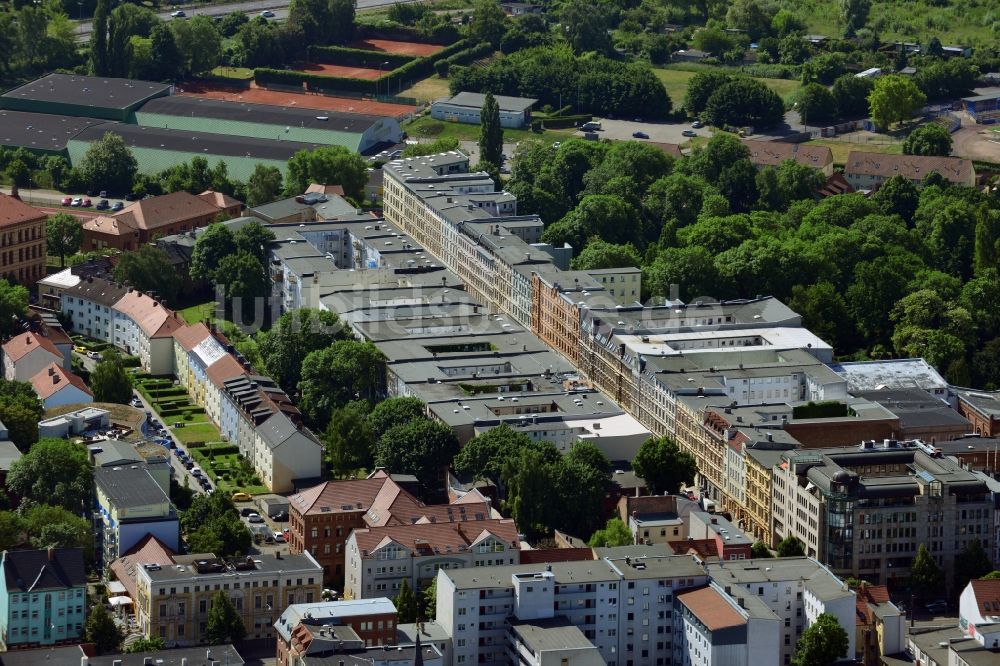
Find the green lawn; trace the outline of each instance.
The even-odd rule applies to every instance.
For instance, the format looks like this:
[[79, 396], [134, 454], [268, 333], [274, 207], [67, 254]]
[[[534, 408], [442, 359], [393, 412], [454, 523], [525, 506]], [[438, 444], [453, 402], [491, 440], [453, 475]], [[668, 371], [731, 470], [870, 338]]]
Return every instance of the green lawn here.
[[[404, 130], [413, 138], [433, 139], [453, 137], [460, 141], [479, 141], [480, 125], [435, 120], [426, 114], [403, 126]], [[504, 142], [516, 142], [526, 139], [539, 139], [547, 141], [563, 141], [572, 136], [572, 130], [547, 130], [541, 133], [535, 133], [528, 130], [522, 130], [504, 129]]]
[[194, 460], [205, 472], [217, 488], [228, 495], [237, 492], [245, 492], [251, 494], [260, 494], [268, 492], [267, 488], [259, 482], [258, 478], [255, 474], [247, 472], [239, 454], [231, 452], [225, 453], [215, 453], [215, 451], [229, 451], [233, 450], [233, 445], [224, 443], [216, 443], [205, 446], [191, 449], [191, 455]]
[[[212, 442], [221, 440], [221, 433], [215, 425], [206, 420], [198, 422], [189, 422], [177, 417], [168, 417], [162, 420], [177, 438], [184, 444], [200, 442]], [[177, 428], [172, 425], [176, 422], [182, 422], [185, 426]]]
[[866, 152], [893, 154], [898, 154], [902, 153], [902, 143], [896, 143], [888, 144], [884, 143], [852, 141], [833, 139], [815, 139], [807, 143], [814, 145], [826, 146], [830, 147], [833, 155], [833, 160], [835, 164], [845, 164], [848, 156], [851, 151], [862, 150]]
[[234, 79], [239, 79], [250, 80], [254, 78], [254, 74], [252, 69], [239, 67], [219, 66], [211, 70], [211, 74], [222, 77]]
[[448, 80], [434, 74], [420, 81], [408, 88], [401, 91], [399, 95], [403, 97], [411, 97], [429, 103], [439, 98], [448, 96], [450, 95]]
[[[707, 65], [701, 65], [694, 63], [680, 63], [654, 68], [654, 72], [663, 84], [675, 108], [683, 104], [689, 80], [699, 71], [710, 69], [738, 72], [738, 68]], [[780, 96], [786, 103], [790, 103], [792, 97], [801, 87], [801, 82], [797, 80], [754, 77], [766, 85]]]
[[192, 305], [177, 312], [187, 324], [191, 325], [206, 319], [215, 319], [217, 303], [213, 301]]

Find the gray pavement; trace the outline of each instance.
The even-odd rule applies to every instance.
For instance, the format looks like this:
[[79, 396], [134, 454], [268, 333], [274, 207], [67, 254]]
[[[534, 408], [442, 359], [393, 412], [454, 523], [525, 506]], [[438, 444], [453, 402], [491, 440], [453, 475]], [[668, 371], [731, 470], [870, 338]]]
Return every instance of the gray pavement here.
[[[594, 118], [602, 123], [602, 129], [596, 133], [600, 139], [623, 140], [643, 140], [633, 138], [633, 133], [639, 131], [646, 133], [649, 137], [648, 141], [676, 144], [681, 144], [691, 140], [691, 137], [686, 137], [681, 133], [686, 130], [695, 131], [699, 136], [708, 137], [712, 135], [711, 129], [705, 128], [693, 130], [690, 123], [667, 123], [643, 121], [638, 120], [604, 119]], [[573, 136], [583, 137], [584, 132], [578, 130]]]

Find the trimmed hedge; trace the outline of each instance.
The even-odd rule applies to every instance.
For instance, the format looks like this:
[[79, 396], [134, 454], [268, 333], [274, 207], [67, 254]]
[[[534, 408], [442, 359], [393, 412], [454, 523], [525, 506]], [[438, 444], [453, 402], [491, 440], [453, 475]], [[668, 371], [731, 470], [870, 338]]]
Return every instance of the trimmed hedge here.
[[287, 70], [281, 70], [269, 68], [259, 68], [254, 70], [256, 83], [264, 85], [272, 84], [300, 86], [304, 81], [311, 90], [356, 92], [374, 95], [380, 90], [387, 90], [392, 86], [424, 78], [434, 72], [435, 63], [468, 48], [468, 40], [462, 40], [451, 45], [434, 55], [413, 60], [376, 80], [361, 79], [348, 77], [334, 77]]
[[417, 28], [398, 24], [390, 26], [377, 26], [369, 25], [359, 26], [360, 30], [359, 39], [381, 39], [407, 41], [440, 45], [448, 45], [453, 40], [451, 31], [442, 31], [447, 33], [439, 37], [429, 34]]
[[393, 70], [418, 59], [414, 56], [379, 52], [367, 50], [336, 46], [322, 46], [310, 45], [307, 50], [309, 59], [314, 62], [357, 67], [366, 67], [373, 64], [377, 67], [376, 61], [389, 63]]
[[483, 57], [492, 53], [493, 49], [492, 45], [488, 42], [482, 42], [474, 46], [461, 50], [442, 60], [435, 61], [435, 69], [439, 76], [446, 77], [452, 65], [467, 64], [479, 58]]

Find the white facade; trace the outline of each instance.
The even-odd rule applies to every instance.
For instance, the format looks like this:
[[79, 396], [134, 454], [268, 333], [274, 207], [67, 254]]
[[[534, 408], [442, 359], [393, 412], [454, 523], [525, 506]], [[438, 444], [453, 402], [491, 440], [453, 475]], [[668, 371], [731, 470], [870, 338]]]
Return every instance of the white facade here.
[[61, 297], [62, 311], [69, 320], [71, 329], [88, 337], [107, 342], [112, 342], [113, 320], [112, 306], [102, 305], [79, 296], [63, 293]]
[[318, 479], [322, 474], [322, 465], [323, 447], [313, 438], [304, 431], [297, 428], [288, 416], [280, 412], [276, 412], [255, 430], [253, 454], [251, 460], [263, 483], [272, 492], [291, 492], [294, 488], [294, 481], [298, 479]]
[[174, 345], [172, 336], [151, 337], [140, 324], [124, 313], [112, 307], [113, 337], [111, 342], [117, 347], [129, 354], [138, 356], [143, 368], [154, 375], [170, 375], [174, 373]]
[[[62, 355], [54, 353], [43, 347], [35, 342], [34, 347], [15, 361], [7, 354], [5, 348], [3, 354], [3, 375], [6, 380], [28, 381], [53, 363], [64, 366], [64, 359]], [[37, 336], [33, 333], [22, 334], [29, 336], [33, 339]]]

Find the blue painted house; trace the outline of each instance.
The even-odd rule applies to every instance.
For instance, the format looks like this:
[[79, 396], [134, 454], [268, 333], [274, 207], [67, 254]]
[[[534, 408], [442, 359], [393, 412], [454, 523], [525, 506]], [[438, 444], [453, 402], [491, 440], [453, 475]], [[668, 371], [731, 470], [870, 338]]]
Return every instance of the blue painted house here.
[[85, 621], [87, 601], [86, 596], [86, 571], [82, 548], [50, 548], [46, 550], [4, 551], [0, 563], [0, 641], [6, 649], [53, 645], [79, 642]]

